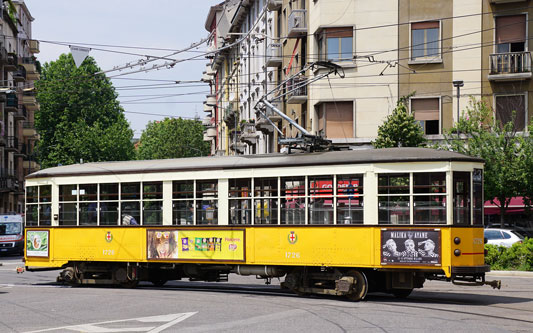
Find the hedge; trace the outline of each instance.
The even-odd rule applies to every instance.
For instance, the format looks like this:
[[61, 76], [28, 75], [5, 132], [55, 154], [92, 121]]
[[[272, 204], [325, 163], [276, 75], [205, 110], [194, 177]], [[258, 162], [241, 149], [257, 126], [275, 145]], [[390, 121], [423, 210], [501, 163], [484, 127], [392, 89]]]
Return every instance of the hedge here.
[[491, 266], [491, 270], [510, 270], [529, 271], [533, 271], [533, 238], [531, 239], [526, 238], [522, 243], [515, 243], [512, 247], [508, 248], [501, 246], [486, 244], [484, 248], [488, 251], [485, 257], [485, 263]]

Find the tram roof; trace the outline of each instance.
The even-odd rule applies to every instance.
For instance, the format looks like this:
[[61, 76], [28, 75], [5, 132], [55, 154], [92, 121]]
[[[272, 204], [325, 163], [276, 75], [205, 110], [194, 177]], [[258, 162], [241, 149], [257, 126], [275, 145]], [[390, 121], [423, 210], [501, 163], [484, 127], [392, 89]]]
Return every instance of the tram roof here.
[[65, 166], [59, 166], [41, 170], [28, 175], [26, 179], [39, 178], [76, 176], [87, 175], [123, 174], [189, 171], [222, 170], [227, 169], [288, 167], [301, 166], [354, 164], [375, 163], [406, 162], [462, 161], [467, 162], [483, 162], [483, 159], [448, 151], [425, 148], [387, 148], [385, 149], [375, 149], [353, 150], [309, 153], [248, 155], [236, 156], [182, 158], [176, 159], [100, 162], [76, 164]]

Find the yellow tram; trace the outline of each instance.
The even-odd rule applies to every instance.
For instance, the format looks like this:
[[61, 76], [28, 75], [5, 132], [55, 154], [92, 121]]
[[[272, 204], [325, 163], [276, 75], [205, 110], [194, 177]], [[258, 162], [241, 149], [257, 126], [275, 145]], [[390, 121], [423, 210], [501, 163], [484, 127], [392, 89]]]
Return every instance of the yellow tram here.
[[26, 182], [26, 239], [25, 256], [26, 270], [62, 269], [60, 278], [73, 285], [96, 283], [115, 283], [133, 287], [140, 281], [150, 281], [157, 285], [184, 278], [207, 281], [227, 281], [228, 274], [255, 275], [261, 278], [285, 277], [282, 286], [298, 293], [317, 293], [347, 296], [354, 300], [363, 299], [368, 291], [382, 291], [405, 297], [415, 288], [421, 288], [426, 279], [440, 279], [462, 284], [485, 284], [485, 273], [490, 270], [484, 263], [483, 208], [483, 160], [451, 152], [420, 148], [394, 148], [389, 149], [290, 154], [194, 158], [140, 161], [90, 163], [56, 167], [39, 171], [28, 176]]

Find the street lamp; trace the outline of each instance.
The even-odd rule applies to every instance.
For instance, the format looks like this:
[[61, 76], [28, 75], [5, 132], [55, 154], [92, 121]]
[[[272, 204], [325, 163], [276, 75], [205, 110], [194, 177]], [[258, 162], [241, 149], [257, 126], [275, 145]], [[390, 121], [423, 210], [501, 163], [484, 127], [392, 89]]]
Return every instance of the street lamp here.
[[460, 113], [460, 88], [464, 86], [464, 81], [462, 80], [454, 80], [453, 82], [452, 80], [453, 86], [457, 88], [457, 119], [456, 123], [460, 122], [459, 121]]

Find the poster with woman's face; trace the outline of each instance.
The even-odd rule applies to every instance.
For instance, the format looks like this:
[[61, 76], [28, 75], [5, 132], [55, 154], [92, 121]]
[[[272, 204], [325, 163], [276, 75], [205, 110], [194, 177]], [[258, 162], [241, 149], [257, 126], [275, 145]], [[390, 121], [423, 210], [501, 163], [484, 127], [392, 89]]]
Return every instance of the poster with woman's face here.
[[410, 264], [433, 265], [441, 265], [441, 254], [440, 231], [436, 230], [389, 229], [381, 230], [381, 264]]

